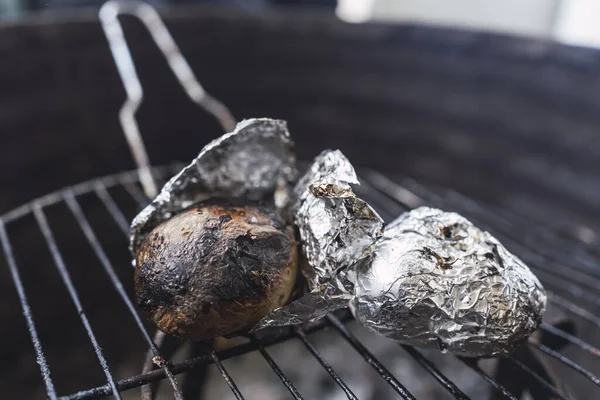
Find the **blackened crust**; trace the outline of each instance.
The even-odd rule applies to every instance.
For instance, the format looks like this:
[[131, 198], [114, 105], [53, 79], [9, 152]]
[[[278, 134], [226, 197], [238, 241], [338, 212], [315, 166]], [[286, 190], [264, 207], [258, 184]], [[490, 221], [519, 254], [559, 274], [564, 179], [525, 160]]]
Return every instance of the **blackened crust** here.
[[206, 339], [251, 327], [270, 311], [286, 302], [294, 284], [297, 269], [296, 246], [293, 238], [277, 214], [268, 209], [256, 206], [238, 206], [211, 203], [191, 208], [163, 223], [152, 231], [142, 244], [138, 255], [135, 276], [137, 303], [163, 331], [180, 337], [198, 340]]

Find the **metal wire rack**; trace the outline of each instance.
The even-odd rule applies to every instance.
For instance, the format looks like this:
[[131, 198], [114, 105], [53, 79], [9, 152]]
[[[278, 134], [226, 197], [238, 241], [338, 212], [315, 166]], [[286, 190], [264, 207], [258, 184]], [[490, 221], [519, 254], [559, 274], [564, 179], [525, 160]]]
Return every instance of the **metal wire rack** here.
[[[130, 3], [112, 3], [100, 16], [108, 23], [104, 27], [129, 97], [119, 115], [139, 169], [92, 180], [47, 195], [0, 216], [0, 243], [26, 322], [47, 395], [51, 399], [92, 399], [111, 396], [120, 400], [122, 392], [166, 379], [176, 399], [183, 399], [185, 394], [175, 376], [211, 364], [215, 365], [236, 399], [243, 399], [244, 395], [223, 364], [223, 360], [258, 351], [295, 400], [304, 398], [288, 374], [269, 354], [269, 346], [291, 340], [299, 340], [349, 399], [357, 399], [350, 382], [334, 369], [318, 349], [319, 345], [311, 340], [311, 333], [325, 329], [332, 331], [349, 344], [364, 361], [403, 399], [414, 399], [409, 382], [401, 382], [345, 325], [352, 317], [346, 309], [311, 324], [280, 329], [276, 335], [250, 336], [247, 341], [234, 347], [217, 351], [207, 348], [195, 356], [174, 364], [163, 355], [164, 349], [151, 335], [137, 311], [107, 246], [103, 241], [103, 230], [91, 216], [95, 211], [87, 205], [92, 198], [110, 217], [110, 223], [124, 234], [115, 244], [126, 249], [132, 212], [147, 204], [156, 191], [155, 179], [163, 179], [178, 171], [180, 166], [150, 168], [134, 117], [143, 96], [133, 63], [116, 18], [120, 12], [136, 15], [146, 23], [190, 98], [216, 116], [224, 127], [230, 128], [234, 120], [226, 108], [202, 89], [154, 10], [145, 5], [137, 8]], [[600, 252], [575, 237], [556, 232], [545, 223], [514, 211], [476, 201], [444, 188], [426, 186], [408, 178], [384, 175], [375, 171], [361, 170], [361, 186], [356, 189], [388, 221], [405, 211], [421, 205], [429, 205], [462, 214], [503, 241], [507, 247], [530, 265], [548, 290], [550, 304], [564, 312], [565, 318], [544, 322], [526, 345], [513, 354], [499, 359], [494, 374], [481, 367], [481, 360], [460, 358], [465, 367], [475, 371], [492, 389], [491, 399], [520, 399], [527, 392], [535, 399], [572, 399], [572, 395], [557, 376], [573, 373], [581, 377], [578, 382], [588, 386], [589, 398], [600, 398], [600, 380], [586, 363], [592, 365], [600, 359], [597, 333], [600, 327], [600, 294]], [[36, 328], [36, 309], [32, 306], [31, 291], [22, 276], [23, 266], [19, 259], [29, 248], [27, 239], [40, 234], [48, 253], [48, 262], [53, 264], [82, 325], [104, 375], [105, 384], [68, 394], [58, 393], [41, 337]], [[117, 378], [103, 350], [104, 343], [99, 338], [81, 298], [82, 290], [73, 278], [79, 247], [93, 251], [94, 263], [84, 268], [103, 271], [113, 289], [107, 296], [116, 296], [137, 328], [155, 363], [160, 368], [122, 379]], [[441, 371], [425, 353], [406, 345], [398, 346], [455, 399], [470, 399], [459, 385]], [[68, 247], [56, 237], [62, 230], [62, 220], [68, 217], [75, 221], [78, 233], [71, 237]], [[32, 219], [35, 227], [27, 227], [27, 235], [14, 235]], [[58, 208], [67, 209], [68, 215], [55, 216]], [[551, 374], [552, 367], [559, 369], [557, 374]]]
[[[164, 362], [161, 369], [119, 380], [115, 379], [80, 300], [78, 292], [70, 276], [69, 269], [75, 267], [66, 265], [64, 252], [56, 242], [54, 232], [61, 227], [51, 225], [47, 216], [48, 210], [59, 204], [67, 206], [81, 231], [81, 245], [90, 246], [96, 255], [98, 264], [87, 268], [102, 268], [109, 277], [115, 291], [112, 295], [119, 296], [155, 355], [161, 357], [160, 350], [154, 344], [97, 236], [79, 199], [89, 195], [96, 196], [108, 212], [117, 226], [127, 235], [128, 219], [119, 203], [110, 193], [115, 187], [125, 188], [135, 201], [144, 201], [142, 192], [137, 184], [139, 175], [134, 171], [90, 181], [47, 195], [12, 211], [0, 217], [0, 241], [24, 314], [48, 396], [52, 399], [92, 399], [112, 395], [119, 399], [121, 392], [167, 378], [178, 396], [183, 397], [174, 376], [201, 365], [214, 363], [237, 399], [245, 398], [223, 365], [222, 360], [258, 350], [289, 391], [292, 398], [301, 399], [302, 395], [284, 371], [269, 355], [267, 348], [276, 343], [296, 338], [300, 340], [350, 399], [357, 398], [344, 380], [321, 355], [309, 338], [312, 332], [328, 327], [332, 328], [364, 358], [398, 394], [402, 399], [413, 399], [414, 395], [345, 327], [344, 322], [351, 319], [347, 312], [328, 317], [307, 327], [291, 327], [274, 339], [262, 340], [255, 338], [241, 345], [223, 351], [211, 352], [174, 364]], [[584, 244], [552, 233], [552, 240], [537, 237], [536, 231], [544, 231], [540, 225], [512, 212], [496, 209], [466, 198], [452, 191], [432, 190], [411, 180], [403, 180], [401, 185], [388, 177], [373, 171], [364, 171], [359, 190], [388, 220], [400, 212], [420, 204], [427, 204], [461, 212], [502, 239], [509, 247], [530, 264], [548, 289], [551, 303], [566, 310], [572, 319], [587, 322], [596, 329], [600, 326], [599, 316], [580, 305], [581, 301], [599, 301], [597, 294], [583, 287], [581, 279], [586, 276], [588, 285], [597, 284], [600, 276], [600, 262]], [[57, 394], [41, 340], [36, 330], [35, 320], [15, 257], [15, 252], [27, 250], [27, 244], [12, 242], [10, 230], [28, 216], [33, 216], [50, 252], [52, 260], [62, 280], [89, 338], [106, 378], [106, 384], [61, 397]], [[539, 330], [541, 335], [530, 340], [528, 347], [542, 353], [565, 368], [572, 369], [590, 382], [590, 393], [600, 394], [600, 379], [574, 359], [564, 355], [556, 344], [557, 338], [589, 357], [600, 358], [600, 349], [585, 341], [563, 326], [543, 323]], [[529, 377], [526, 387], [517, 388], [518, 394], [507, 387], [500, 366], [494, 376], [485, 373], [474, 359], [462, 359], [465, 365], [480, 374], [503, 398], [518, 399], [523, 392], [539, 393], [547, 398], [569, 399], [559, 382], [551, 381], [542, 364], [535, 367], [516, 356], [507, 356], [507, 360]], [[456, 399], [469, 398], [423, 354], [410, 346], [402, 345], [402, 349], [418, 363]], [[550, 264], [578, 253], [594, 264], [570, 262], [566, 268], [552, 270]], [[546, 277], [557, 277], [571, 298], [555, 293], [556, 282]], [[519, 244], [506, 227], [520, 228]], [[554, 253], [558, 243], [561, 251], [554, 258], [543, 253]], [[174, 169], [163, 168], [154, 171], [163, 175]], [[123, 234], [123, 247], [127, 244], [127, 237]], [[578, 287], [579, 291], [570, 290], [571, 286]]]

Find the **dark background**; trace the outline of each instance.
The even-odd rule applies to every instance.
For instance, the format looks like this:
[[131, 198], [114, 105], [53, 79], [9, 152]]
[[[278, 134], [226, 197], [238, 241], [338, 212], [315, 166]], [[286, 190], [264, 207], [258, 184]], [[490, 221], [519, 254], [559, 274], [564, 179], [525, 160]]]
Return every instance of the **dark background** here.
[[[350, 25], [316, 11], [248, 11], [195, 6], [166, 12], [166, 22], [205, 88], [229, 105], [236, 118], [263, 116], [287, 119], [301, 158], [309, 158], [325, 147], [341, 148], [354, 163], [430, 181], [497, 203], [508, 203], [537, 212], [539, 207], [557, 208], [556, 219], [596, 226], [600, 199], [598, 122], [600, 54], [595, 50], [570, 47], [542, 41], [423, 27], [375, 24]], [[2, 24], [0, 42], [0, 125], [2, 132], [0, 167], [0, 209], [5, 211], [46, 192], [93, 177], [134, 167], [116, 117], [125, 95], [94, 11], [45, 15]], [[147, 96], [137, 115], [153, 164], [191, 159], [207, 141], [222, 133], [215, 121], [187, 99], [140, 23], [125, 18], [125, 28]]]

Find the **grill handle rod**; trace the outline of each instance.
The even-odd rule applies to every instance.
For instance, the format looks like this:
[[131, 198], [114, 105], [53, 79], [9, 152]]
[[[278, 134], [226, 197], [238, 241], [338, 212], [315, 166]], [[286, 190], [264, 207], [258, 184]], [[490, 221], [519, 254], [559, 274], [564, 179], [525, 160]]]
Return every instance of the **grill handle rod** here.
[[125, 89], [127, 98], [119, 112], [119, 118], [131, 152], [135, 161], [144, 191], [149, 198], [154, 198], [158, 191], [156, 182], [151, 173], [148, 155], [135, 118], [136, 113], [143, 100], [144, 94], [131, 53], [127, 44], [122, 27], [118, 19], [119, 15], [130, 15], [140, 20], [144, 25], [166, 59], [172, 71], [191, 100], [216, 118], [225, 132], [231, 132], [235, 129], [236, 120], [226, 106], [206, 92], [195, 76], [190, 66], [184, 57], [156, 10], [150, 5], [141, 1], [108, 0], [99, 10], [99, 17], [103, 30], [108, 41], [111, 53]]

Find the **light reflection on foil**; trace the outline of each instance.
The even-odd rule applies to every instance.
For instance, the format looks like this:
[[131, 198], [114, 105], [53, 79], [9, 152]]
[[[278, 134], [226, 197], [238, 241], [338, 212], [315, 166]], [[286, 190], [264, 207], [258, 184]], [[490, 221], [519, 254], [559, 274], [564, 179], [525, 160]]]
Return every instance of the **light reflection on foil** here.
[[384, 223], [377, 213], [363, 200], [355, 196], [350, 185], [358, 183], [354, 169], [345, 156], [339, 151], [326, 150], [316, 158], [308, 171], [300, 180], [294, 189], [295, 199], [292, 208], [294, 219], [300, 234], [302, 250], [307, 262], [301, 264], [301, 270], [308, 284], [309, 292], [287, 305], [273, 311], [261, 320], [254, 330], [262, 329], [267, 326], [289, 325], [318, 319], [332, 311], [346, 306], [353, 294], [352, 284], [347, 277], [348, 273], [358, 261], [368, 256], [372, 251], [376, 242], [382, 235]]
[[434, 347], [469, 356], [489, 356], [511, 352], [517, 346], [523, 343], [539, 324], [545, 307], [546, 294], [539, 281], [522, 261], [510, 253], [492, 235], [477, 228], [460, 215], [426, 207], [421, 207], [402, 215], [388, 226], [371, 257], [362, 261], [355, 271], [355, 297], [350, 304], [356, 319], [366, 327], [392, 339], [415, 346]]

